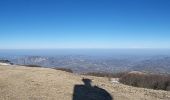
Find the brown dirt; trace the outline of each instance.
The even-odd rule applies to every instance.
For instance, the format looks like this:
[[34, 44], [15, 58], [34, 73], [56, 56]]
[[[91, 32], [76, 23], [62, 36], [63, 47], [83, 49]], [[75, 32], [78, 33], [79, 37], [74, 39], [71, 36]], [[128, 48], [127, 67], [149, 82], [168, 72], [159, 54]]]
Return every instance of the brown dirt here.
[[128, 86], [118, 83], [111, 83], [108, 78], [102, 78], [91, 76], [86, 76], [69, 73], [57, 70], [46, 68], [33, 68], [21, 66], [17, 66], [13, 65], [5, 66], [1, 65], [0, 68], [0, 100], [73, 100], [73, 94], [74, 86], [83, 84], [82, 80], [83, 78], [87, 78], [92, 80], [92, 84], [101, 88], [107, 91], [112, 96], [113, 100], [170, 100], [170, 92], [159, 90], [155, 90], [139, 88]]

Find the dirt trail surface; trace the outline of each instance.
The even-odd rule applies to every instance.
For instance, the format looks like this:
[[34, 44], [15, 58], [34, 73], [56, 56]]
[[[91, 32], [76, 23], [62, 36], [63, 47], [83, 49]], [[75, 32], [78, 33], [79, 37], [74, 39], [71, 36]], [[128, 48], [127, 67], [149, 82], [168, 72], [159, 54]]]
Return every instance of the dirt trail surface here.
[[[83, 87], [83, 83], [82, 79], [88, 79], [92, 81], [92, 86], [95, 86], [92, 88], [86, 88], [86, 92], [88, 93], [88, 89], [95, 89], [99, 91], [104, 91], [111, 95], [112, 99], [113, 100], [170, 100], [170, 92], [158, 90], [145, 89], [141, 88], [137, 88], [129, 86], [124, 85], [119, 83], [111, 83], [108, 78], [103, 78], [88, 76], [78, 75], [57, 70], [46, 68], [35, 68], [20, 66], [11, 65], [3, 66], [5, 65], [0, 65], [0, 100], [78, 100], [73, 97], [75, 93], [74, 92], [76, 86], [78, 86]], [[90, 92], [89, 90], [89, 95], [86, 95], [87, 98], [81, 99], [84, 100], [95, 100], [97, 99], [93, 99], [97, 96], [96, 94], [92, 99], [87, 99], [88, 97], [91, 98], [93, 95], [90, 94], [91, 90]], [[83, 90], [81, 94], [81, 89], [84, 89], [82, 88], [78, 89], [79, 93], [76, 95], [83, 95]], [[104, 92], [98, 92], [102, 94]], [[104, 99], [107, 100], [112, 100], [110, 99]]]

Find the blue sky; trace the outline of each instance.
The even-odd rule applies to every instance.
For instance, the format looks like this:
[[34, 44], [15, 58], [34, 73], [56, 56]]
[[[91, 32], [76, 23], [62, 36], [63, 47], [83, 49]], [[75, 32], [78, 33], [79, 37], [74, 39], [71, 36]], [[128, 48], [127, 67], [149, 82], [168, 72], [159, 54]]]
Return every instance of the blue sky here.
[[41, 49], [70, 48], [170, 48], [170, 0], [0, 0], [0, 49]]

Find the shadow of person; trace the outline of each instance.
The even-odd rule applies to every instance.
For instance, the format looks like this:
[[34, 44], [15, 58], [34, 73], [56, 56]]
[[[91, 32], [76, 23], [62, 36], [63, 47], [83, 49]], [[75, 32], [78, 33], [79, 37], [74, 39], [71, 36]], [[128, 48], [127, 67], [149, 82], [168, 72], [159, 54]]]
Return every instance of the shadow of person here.
[[89, 79], [82, 79], [82, 80], [84, 83], [84, 85], [75, 85], [74, 87], [73, 100], [113, 100], [110, 94], [105, 90], [96, 86], [92, 86], [91, 84], [91, 80]]

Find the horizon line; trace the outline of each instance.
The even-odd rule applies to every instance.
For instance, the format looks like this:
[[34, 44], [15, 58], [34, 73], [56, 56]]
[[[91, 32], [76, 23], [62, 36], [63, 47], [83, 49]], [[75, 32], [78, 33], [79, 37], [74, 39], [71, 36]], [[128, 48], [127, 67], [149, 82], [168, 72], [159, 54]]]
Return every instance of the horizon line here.
[[0, 50], [59, 50], [66, 49], [64, 50], [69, 49], [67, 50], [72, 49], [165, 49], [163, 50], [168, 49], [170, 49], [170, 48], [0, 48]]

